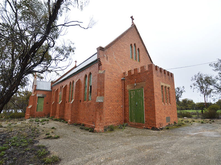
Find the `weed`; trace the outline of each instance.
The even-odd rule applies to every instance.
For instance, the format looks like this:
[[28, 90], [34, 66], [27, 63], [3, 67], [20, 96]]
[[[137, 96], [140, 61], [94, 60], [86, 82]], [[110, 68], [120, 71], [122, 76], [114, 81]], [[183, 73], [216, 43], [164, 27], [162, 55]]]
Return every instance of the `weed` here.
[[166, 127], [166, 129], [169, 129], [169, 127]]
[[45, 138], [45, 139], [49, 139], [53, 137], [50, 135], [47, 135]]
[[4, 156], [5, 155], [5, 151], [3, 151], [0, 153], [0, 157]]
[[46, 133], [45, 135], [50, 135], [50, 133]]
[[45, 154], [49, 154], [47, 153], [49, 152], [44, 149], [40, 150], [38, 150], [37, 153], [38, 157], [41, 157], [47, 155]]
[[35, 122], [39, 122], [41, 121], [37, 118], [36, 120], [35, 118]]
[[72, 124], [76, 126], [77, 126], [77, 123]]
[[53, 139], [57, 139], [61, 137], [57, 135], [56, 134], [53, 138]]
[[53, 129], [57, 129], [54, 127], [50, 128]]
[[84, 126], [80, 126], [80, 129], [85, 129], [85, 127]]
[[94, 132], [94, 128], [90, 128], [89, 131], [90, 132]]
[[9, 148], [7, 147], [0, 146], [0, 152], [3, 151], [7, 150]]
[[203, 122], [205, 121], [201, 121], [201, 124], [205, 123]]
[[82, 123], [81, 126], [85, 126], [86, 125]]
[[60, 158], [57, 156], [51, 156], [49, 157], [43, 159], [43, 160], [45, 164], [50, 164], [55, 163], [60, 161]]
[[114, 131], [114, 126], [112, 125], [110, 125], [109, 128], [110, 131]]
[[86, 130], [87, 130], [91, 129], [88, 127], [83, 128]]

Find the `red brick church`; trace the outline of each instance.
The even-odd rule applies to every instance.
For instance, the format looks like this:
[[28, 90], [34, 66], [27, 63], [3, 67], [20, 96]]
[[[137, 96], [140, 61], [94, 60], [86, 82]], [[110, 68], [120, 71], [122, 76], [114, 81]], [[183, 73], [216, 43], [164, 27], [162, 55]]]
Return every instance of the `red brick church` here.
[[97, 48], [97, 52], [80, 64], [74, 67], [55, 81], [51, 82], [45, 82], [34, 79], [33, 86], [33, 91], [29, 101], [29, 105], [26, 110], [26, 119], [33, 117], [41, 117], [50, 115], [54, 117], [63, 119], [70, 124], [75, 123], [84, 124], [88, 127], [92, 127], [95, 131], [100, 132], [104, 131], [104, 128], [110, 125], [117, 125], [126, 123], [130, 126], [142, 128], [160, 128], [172, 123], [177, 122], [177, 114], [175, 96], [174, 78], [173, 74], [153, 64], [153, 63], [135, 24], [133, 22], [130, 28], [106, 46]]

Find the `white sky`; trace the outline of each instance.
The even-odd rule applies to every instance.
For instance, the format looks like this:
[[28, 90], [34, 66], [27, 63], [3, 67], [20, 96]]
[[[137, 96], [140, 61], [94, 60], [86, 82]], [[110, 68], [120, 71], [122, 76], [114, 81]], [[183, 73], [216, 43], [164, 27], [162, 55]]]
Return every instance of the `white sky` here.
[[[90, 56], [96, 52], [96, 48], [100, 46], [105, 46], [112, 41], [131, 26], [131, 21], [130, 16], [134, 16], [134, 21], [138, 29], [150, 55], [155, 65], [157, 65], [165, 69], [173, 68], [217, 61], [218, 58], [221, 58], [221, 0], [135, 0], [90, 0], [90, 4], [81, 11], [74, 9], [69, 16], [69, 20], [76, 20], [83, 21], [86, 26], [92, 16], [96, 23], [91, 29], [85, 30], [75, 27], [68, 28], [65, 40], [70, 40], [75, 43], [76, 50], [73, 59], [73, 66], [76, 59], [78, 64], [79, 64]], [[181, 99], [186, 98], [192, 99], [196, 102], [203, 101], [203, 97], [195, 91], [190, 90], [191, 78], [194, 74], [201, 72], [207, 74], [216, 74], [208, 64], [187, 68], [170, 70], [175, 76], [175, 87], [184, 86], [186, 91]]]

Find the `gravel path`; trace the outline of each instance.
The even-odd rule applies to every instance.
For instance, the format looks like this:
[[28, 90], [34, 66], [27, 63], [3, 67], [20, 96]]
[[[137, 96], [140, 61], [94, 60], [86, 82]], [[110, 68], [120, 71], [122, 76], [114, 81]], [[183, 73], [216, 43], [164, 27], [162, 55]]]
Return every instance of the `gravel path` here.
[[44, 129], [49, 129], [54, 126], [57, 129], [53, 132], [61, 137], [58, 139], [44, 139], [40, 140], [40, 144], [46, 145], [52, 153], [58, 155], [62, 160], [59, 164], [66, 165], [117, 165], [133, 165], [137, 164], [142, 165], [188, 165], [193, 164], [198, 165], [215, 165], [221, 164], [221, 121], [217, 120], [212, 124], [206, 124], [194, 123], [192, 125], [169, 130], [157, 131], [127, 127], [123, 130], [115, 130], [114, 132], [100, 133], [91, 133], [80, 129], [77, 126], [69, 125], [59, 122], [50, 120], [48, 124], [40, 127]]

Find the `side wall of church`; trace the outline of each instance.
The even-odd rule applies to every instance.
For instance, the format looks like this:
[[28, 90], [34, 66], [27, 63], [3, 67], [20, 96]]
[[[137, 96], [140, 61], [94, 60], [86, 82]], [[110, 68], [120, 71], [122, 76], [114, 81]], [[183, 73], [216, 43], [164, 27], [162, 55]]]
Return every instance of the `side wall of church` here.
[[[75, 75], [74, 75], [66, 80], [56, 85], [52, 86], [52, 101], [51, 116], [52, 116], [56, 118], [60, 118], [65, 120], [69, 123], [81, 123], [87, 125], [85, 126], [93, 127], [95, 126], [96, 102], [97, 93], [98, 69], [98, 63], [94, 64]], [[92, 80], [91, 78], [92, 83], [90, 88], [90, 82], [89, 78], [91, 74], [92, 76]], [[85, 81], [87, 82], [86, 92], [85, 90]], [[90, 97], [89, 95], [90, 91], [92, 91]]]

